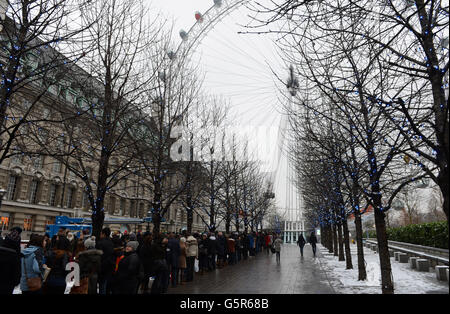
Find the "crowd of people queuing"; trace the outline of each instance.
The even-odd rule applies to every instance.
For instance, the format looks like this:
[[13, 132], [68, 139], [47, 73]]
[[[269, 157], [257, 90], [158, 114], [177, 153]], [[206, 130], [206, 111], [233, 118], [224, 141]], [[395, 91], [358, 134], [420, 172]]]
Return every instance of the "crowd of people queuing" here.
[[276, 253], [279, 262], [282, 239], [275, 233], [267, 232], [249, 232], [226, 234], [220, 232], [188, 233], [184, 231], [180, 233], [162, 233], [155, 235], [149, 232], [141, 233], [125, 233], [113, 232], [107, 227], [102, 230], [100, 240], [90, 235], [88, 230], [84, 230], [78, 237], [68, 230], [61, 228], [58, 233], [51, 238], [47, 235], [32, 234], [25, 248], [21, 249], [21, 228], [15, 227], [7, 234], [4, 240], [0, 239], [0, 294], [12, 294], [19, 284], [22, 294], [65, 294], [67, 287], [67, 277], [74, 268], [66, 267], [68, 263], [75, 262], [79, 265], [79, 284], [71, 287], [70, 294], [159, 294], [166, 293], [169, 287], [174, 287], [191, 282], [197, 276], [245, 261], [261, 252]]

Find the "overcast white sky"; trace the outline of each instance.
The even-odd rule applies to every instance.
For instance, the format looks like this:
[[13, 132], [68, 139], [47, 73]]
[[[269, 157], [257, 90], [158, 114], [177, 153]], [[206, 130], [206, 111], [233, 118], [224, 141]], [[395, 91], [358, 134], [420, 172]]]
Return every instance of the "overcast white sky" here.
[[[249, 13], [243, 6], [226, 16], [211, 30], [195, 51], [194, 60], [200, 60], [200, 65], [205, 77], [204, 88], [208, 93], [224, 96], [231, 103], [231, 115], [235, 117], [234, 121], [236, 125], [249, 126], [254, 126], [279, 129], [281, 117], [279, 86], [271, 68], [279, 75], [287, 77], [287, 68], [277, 56], [277, 52], [269, 38], [263, 35], [238, 35], [237, 31], [247, 31], [238, 24], [245, 25], [250, 18], [246, 17]], [[197, 10], [204, 14], [213, 4], [213, 0], [149, 0], [148, 4], [152, 11], [159, 11], [170, 20], [174, 20], [174, 39], [181, 41], [178, 33], [182, 28], [187, 32], [196, 21], [194, 15]], [[287, 173], [286, 158], [282, 158], [279, 165], [275, 181], [275, 193], [277, 197], [277, 204], [285, 208], [289, 201], [291, 207], [297, 207], [297, 200], [294, 194], [293, 188], [287, 185]], [[269, 148], [266, 155], [261, 158], [271, 161], [267, 164], [268, 169], [277, 169], [278, 145], [276, 137], [268, 137], [253, 141], [253, 144], [259, 146], [260, 151]]]

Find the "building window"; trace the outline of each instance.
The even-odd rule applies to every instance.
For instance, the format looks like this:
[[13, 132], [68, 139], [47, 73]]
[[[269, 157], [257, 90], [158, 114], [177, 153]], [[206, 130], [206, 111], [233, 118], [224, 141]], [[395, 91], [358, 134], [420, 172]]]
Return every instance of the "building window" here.
[[15, 146], [13, 150], [12, 150], [15, 154], [12, 158], [12, 163], [19, 164], [23, 163], [23, 153], [18, 146]]
[[120, 201], [119, 215], [121, 215], [121, 216], [125, 214], [125, 199], [121, 198]]
[[0, 213], [0, 227], [1, 231], [7, 230], [9, 229], [9, 225], [10, 217], [8, 213]]
[[139, 213], [139, 218], [144, 218], [145, 216], [144, 207], [144, 203], [140, 203], [139, 208], [140, 206]]
[[67, 192], [67, 196], [66, 205], [67, 208], [72, 208], [73, 206], [73, 198], [75, 191], [75, 189], [71, 188], [69, 188]]
[[33, 167], [37, 169], [41, 169], [43, 166], [43, 156], [38, 156], [33, 159]]
[[83, 191], [82, 202], [82, 208], [87, 208], [87, 207], [89, 203], [89, 196], [87, 191], [85, 190]]
[[136, 204], [136, 201], [132, 200], [130, 202], [130, 214], [129, 212], [130, 217], [136, 217], [136, 212], [135, 208]]
[[38, 200], [37, 198], [39, 185], [39, 182], [35, 180], [34, 179], [31, 183], [30, 189], [30, 193], [29, 198], [31, 204], [36, 204]]
[[76, 177], [76, 172], [74, 172], [78, 170], [78, 164], [76, 163], [72, 163], [70, 164], [69, 175], [71, 177]]
[[14, 200], [17, 188], [17, 185], [18, 177], [14, 176], [10, 176], [10, 178], [8, 184], [6, 199], [9, 200]]
[[57, 188], [56, 184], [51, 184], [49, 194], [49, 202], [50, 206], [56, 206], [56, 192]]
[[32, 216], [30, 215], [26, 215], [24, 219], [23, 230], [24, 231], [31, 231], [32, 229]]
[[110, 198], [110, 211], [108, 211], [112, 214], [116, 213], [115, 212], [115, 199], [112, 195]]
[[56, 173], [61, 173], [62, 165], [63, 164], [59, 161], [57, 159], [53, 165], [52, 171]]

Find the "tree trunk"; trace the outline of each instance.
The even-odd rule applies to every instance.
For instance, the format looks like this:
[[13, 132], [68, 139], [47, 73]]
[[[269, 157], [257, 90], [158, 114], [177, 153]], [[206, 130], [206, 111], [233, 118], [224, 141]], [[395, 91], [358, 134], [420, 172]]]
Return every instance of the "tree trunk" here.
[[332, 226], [330, 225], [327, 226], [328, 240], [328, 245], [329, 253], [333, 253], [334, 251], [334, 239], [332, 230]]
[[153, 232], [153, 237], [156, 239], [158, 239], [160, 235], [160, 226], [161, 218], [159, 214], [160, 213], [155, 212], [152, 214]]
[[361, 217], [360, 213], [358, 208], [355, 212], [355, 217], [356, 239], [357, 246], [358, 264], [358, 280], [365, 280], [367, 279], [367, 275], [365, 265], [364, 257], [363, 236]]
[[103, 229], [103, 224], [105, 215], [104, 212], [103, 208], [104, 204], [104, 200], [102, 199], [98, 199], [95, 203], [96, 208], [97, 209], [92, 212], [91, 218], [92, 222], [92, 234], [97, 238], [95, 239], [100, 239], [101, 230]]
[[377, 237], [379, 252], [380, 265], [381, 269], [382, 287], [382, 294], [394, 294], [394, 289], [392, 281], [392, 274], [390, 261], [390, 257], [388, 249], [388, 242], [384, 217], [384, 213], [382, 213], [379, 209], [375, 209], [375, 220]]
[[345, 261], [344, 252], [344, 246], [342, 232], [342, 224], [340, 223], [339, 222], [337, 226], [338, 236], [338, 253], [339, 261]]
[[446, 170], [440, 172], [438, 177], [439, 185], [443, 198], [443, 210], [445, 214], [447, 219], [447, 223], [449, 223], [449, 216], [450, 192], [448, 180], [449, 180], [448, 175], [448, 170]]
[[[162, 197], [161, 190], [161, 183], [159, 179], [157, 179], [154, 184], [154, 197], [152, 205], [152, 215], [153, 231], [154, 237], [159, 238], [161, 219], [161, 201]], [[159, 178], [159, 172], [156, 177]]]
[[343, 222], [343, 227], [344, 237], [345, 253], [346, 265], [346, 269], [353, 269], [351, 252], [349, 234], [349, 232], [347, 220], [344, 217]]
[[334, 223], [332, 227], [333, 231], [333, 242], [334, 256], [339, 256], [338, 251], [338, 239], [336, 223], [335, 225]]
[[187, 228], [187, 233], [192, 234], [193, 217], [193, 212], [191, 208], [187, 209]]

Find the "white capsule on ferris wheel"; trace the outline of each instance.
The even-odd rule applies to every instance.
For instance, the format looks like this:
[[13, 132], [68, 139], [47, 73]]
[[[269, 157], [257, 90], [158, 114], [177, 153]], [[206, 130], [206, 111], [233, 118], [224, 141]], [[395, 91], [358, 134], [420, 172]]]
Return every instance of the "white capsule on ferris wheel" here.
[[183, 41], [187, 41], [188, 37], [188, 35], [186, 31], [182, 30], [179, 32], [179, 34]]
[[170, 60], [174, 60], [176, 56], [176, 53], [174, 51], [170, 51], [167, 53], [167, 57], [168, 56]]
[[217, 7], [221, 7], [222, 3], [222, 0], [214, 0], [214, 5]]

